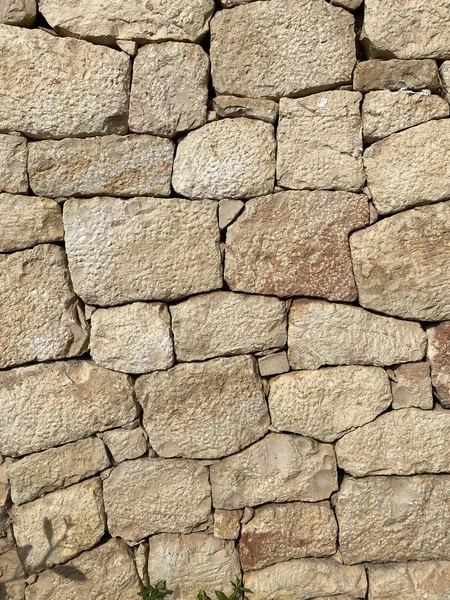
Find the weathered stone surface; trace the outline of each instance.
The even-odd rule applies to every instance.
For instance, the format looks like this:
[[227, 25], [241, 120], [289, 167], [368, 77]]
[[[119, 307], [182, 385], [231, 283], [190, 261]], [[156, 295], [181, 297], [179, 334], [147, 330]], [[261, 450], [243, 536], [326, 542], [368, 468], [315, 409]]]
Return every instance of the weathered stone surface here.
[[252, 571], [245, 574], [244, 579], [244, 585], [253, 591], [252, 600], [276, 600], [281, 597], [287, 600], [308, 600], [312, 598], [316, 598], [321, 594], [332, 594], [334, 598], [341, 598], [335, 594], [348, 594], [353, 598], [364, 598], [367, 590], [367, 583], [365, 571], [363, 566], [352, 566], [344, 565], [334, 559], [307, 558], [287, 562], [271, 566], [259, 571]]
[[431, 366], [431, 375], [433, 388], [434, 392], [442, 405], [446, 408], [450, 408], [450, 322], [445, 322], [434, 327], [428, 328], [427, 333], [429, 342], [428, 347], [428, 356]]
[[21, 504], [35, 499], [42, 495], [73, 484], [93, 475], [108, 467], [110, 463], [103, 443], [99, 438], [91, 437], [80, 441], [55, 448], [49, 449], [43, 452], [29, 455], [18, 461], [11, 462], [8, 468], [8, 475], [11, 486], [11, 499], [16, 504]]
[[222, 286], [222, 273], [217, 216], [217, 203], [208, 200], [194, 202], [182, 199], [137, 198], [128, 200], [109, 198], [94, 198], [85, 200], [71, 199], [64, 204], [64, 219], [66, 248], [72, 278], [76, 292], [88, 303], [105, 306], [138, 300], [171, 300], [217, 288]]
[[0, 134], [0, 191], [12, 193], [25, 193], [28, 191], [27, 160], [28, 151], [27, 146], [27, 140], [23, 136], [15, 135]]
[[127, 376], [104, 369], [89, 360], [57, 362], [14, 369], [0, 372], [0, 408], [2, 415], [0, 423], [0, 454], [19, 456], [83, 438], [97, 432], [133, 421], [138, 414], [132, 395], [132, 386]]
[[0, 339], [0, 368], [14, 366], [33, 361], [40, 361], [75, 356], [83, 353], [86, 349], [88, 338], [87, 326], [78, 301], [72, 289], [63, 249], [53, 245], [39, 245], [32, 249], [8, 255], [0, 255], [0, 320], [2, 332]]
[[213, 99], [213, 108], [219, 117], [245, 117], [257, 119], [274, 124], [278, 116], [278, 112], [279, 108], [276, 102], [267, 99], [241, 98], [236, 96], [223, 95], [217, 96]]
[[329, 502], [303, 503], [269, 504], [256, 509], [253, 519], [243, 526], [239, 543], [239, 552], [243, 570], [260, 569], [269, 565], [293, 559], [308, 557], [319, 557], [332, 555], [336, 552], [337, 530], [337, 524]]
[[0, 87], [3, 91], [3, 100], [0, 107], [0, 130], [4, 132], [17, 131], [34, 138], [60, 138], [70, 136], [89, 136], [113, 133], [127, 133], [128, 92], [130, 75], [130, 58], [126, 55], [108, 48], [93, 45], [80, 40], [58, 38], [38, 29], [28, 30], [0, 24]]
[[368, 565], [369, 591], [369, 600], [445, 600], [450, 586], [450, 562], [442, 561], [434, 561], [430, 562], [411, 562], [400, 564]]
[[415, 93], [408, 91], [396, 91], [382, 90], [370, 92], [365, 96], [362, 109], [362, 113], [365, 142], [371, 143], [394, 133], [433, 119], [448, 117], [449, 113], [449, 106], [446, 100], [439, 96], [426, 93]]
[[229, 595], [232, 591], [231, 582], [240, 579], [240, 571], [239, 558], [232, 542], [219, 540], [210, 535], [202, 533], [195, 533], [188, 535], [164, 534], [155, 536], [150, 539], [150, 547], [148, 567], [149, 581], [165, 580], [169, 589], [173, 590], [173, 600], [189, 600], [196, 597], [200, 589], [205, 591], [208, 595], [213, 596], [215, 590], [221, 590]]
[[104, 534], [106, 525], [102, 499], [101, 483], [99, 479], [92, 479], [62, 490], [56, 491], [42, 498], [20, 506], [14, 506], [11, 510], [14, 533], [18, 548], [18, 554], [25, 569], [30, 572], [42, 571], [55, 565], [63, 563], [96, 544]]
[[159, 455], [167, 457], [182, 456], [188, 458], [216, 458], [236, 452], [261, 438], [267, 432], [270, 422], [261, 381], [258, 374], [256, 360], [252, 357], [241, 357], [219, 358], [205, 362], [180, 364], [167, 371], [155, 372], [138, 379], [136, 383], [136, 395], [144, 410], [144, 425], [149, 437], [150, 444]]
[[225, 8], [231, 8], [235, 6], [246, 4], [256, 0], [220, 0], [220, 4]]
[[92, 196], [97, 195], [130, 196], [148, 195], [169, 196], [174, 147], [171, 141], [147, 135], [134, 135], [120, 136], [113, 135], [82, 139], [47, 140], [31, 143], [29, 147], [29, 157], [28, 164], [31, 187], [35, 193], [56, 198], [62, 196]]
[[402, 59], [411, 59], [430, 58], [443, 59], [450, 58], [450, 33], [447, 25], [450, 20], [450, 6], [439, 0], [392, 0], [388, 2], [381, 0], [365, 0], [364, 23], [362, 36], [371, 56], [386, 57], [394, 57]]
[[189, 533], [196, 530], [206, 529], [210, 517], [211, 493], [208, 477], [208, 469], [197, 462], [180, 459], [169, 460], [160, 458], [142, 458], [132, 461], [126, 461], [115, 467], [103, 483], [104, 500], [108, 521], [108, 527], [112, 536], [119, 536], [131, 541], [136, 541], [153, 534], [162, 532], [173, 533]]
[[331, 4], [334, 5], [342, 7], [352, 11], [356, 10], [362, 3], [363, 0], [331, 0]]
[[218, 291], [214, 293], [196, 296], [176, 305], [171, 306], [172, 325], [177, 359], [181, 361], [201, 360], [222, 355], [244, 354], [284, 346], [287, 338], [286, 329], [286, 312], [285, 303], [275, 298]]
[[332, 446], [319, 443], [312, 439], [282, 434], [270, 433], [262, 440], [241, 452], [213, 464], [210, 468], [210, 474], [214, 507], [221, 509], [235, 509], [270, 502], [281, 502], [298, 500], [312, 502], [328, 498], [337, 487], [337, 477], [334, 450]]
[[222, 120], [209, 123], [200, 129], [190, 133], [179, 142], [173, 168], [172, 184], [176, 192], [191, 198], [243, 198], [267, 194], [273, 191], [275, 168], [275, 141], [273, 125], [253, 119], [240, 118]]
[[243, 510], [214, 510], [214, 538], [234, 540], [239, 537], [241, 526], [241, 520], [243, 516]]
[[107, 368], [137, 374], [171, 367], [174, 359], [173, 346], [170, 329], [170, 316], [166, 305], [159, 303], [146, 303], [138, 302], [122, 306], [105, 309], [97, 309], [91, 317], [91, 354], [94, 361]]
[[259, 358], [258, 361], [259, 370], [262, 377], [284, 373], [290, 370], [290, 366], [288, 360], [286, 352], [279, 352], [277, 353], [271, 354]]
[[16, 551], [14, 549], [0, 555], [0, 592], [2, 600], [23, 600], [25, 592], [26, 583], [25, 582], [25, 573], [21, 565]]
[[143, 0], [106, 0], [78, 0], [74, 3], [63, 0], [40, 0], [39, 6], [40, 10], [50, 25], [61, 35], [69, 35], [83, 38], [103, 44], [111, 43], [119, 38], [136, 41], [142, 43], [149, 41], [161, 41], [169, 39], [197, 42], [207, 31], [210, 17], [214, 8], [214, 0], [183, 0], [182, 4], [172, 0], [160, 0], [157, 5], [149, 4]]
[[383, 366], [421, 360], [425, 353], [427, 345], [426, 335], [419, 324], [386, 317], [369, 312], [355, 306], [333, 303], [322, 300], [298, 299], [293, 302], [289, 312], [289, 361], [293, 369], [316, 369], [324, 365], [355, 364]]
[[36, 18], [36, 0], [3, 0], [3, 1], [0, 7], [0, 23], [5, 23], [8, 25], [18, 25], [22, 27], [30, 27], [33, 25]]
[[354, 19], [349, 13], [323, 2], [290, 0], [271, 0], [266, 2], [249, 4], [229, 10], [219, 11], [211, 21], [211, 55], [213, 83], [217, 94], [228, 94], [241, 96], [278, 98], [286, 96], [310, 93], [350, 82], [355, 60]]
[[[7, 471], [11, 459], [0, 457], [0, 539], [7, 535], [9, 526], [9, 517], [7, 511], [9, 505], [10, 495], [10, 486]], [[2, 553], [2, 547], [0, 547], [0, 556]]]
[[329, 91], [299, 99], [281, 98], [280, 103], [280, 115], [277, 133], [277, 181], [280, 186], [296, 189], [321, 189], [344, 190], [358, 192], [364, 187], [365, 179], [362, 157], [362, 124], [360, 110], [362, 96], [359, 92], [343, 91]]
[[24, 249], [37, 244], [63, 240], [64, 234], [61, 209], [55, 201], [46, 198], [17, 195], [4, 193], [0, 195], [0, 252], [7, 252]]
[[102, 437], [115, 462], [119, 463], [123, 461], [140, 457], [147, 451], [147, 441], [143, 429], [140, 427], [132, 429], [115, 429], [104, 432]]
[[129, 40], [116, 39], [116, 43], [117, 47], [128, 54], [133, 57], [137, 54], [139, 46], [138, 45], [135, 41]]
[[238, 215], [242, 210], [245, 204], [240, 200], [227, 199], [223, 199], [219, 201], [218, 214], [218, 220], [220, 229], [224, 229], [232, 222], [233, 222]]
[[71, 600], [78, 598], [85, 600], [98, 600], [102, 599], [115, 600], [136, 600], [137, 594], [141, 589], [130, 549], [121, 540], [113, 539], [83, 554], [64, 565], [47, 571], [39, 575], [37, 582], [27, 587], [26, 594], [26, 600]]
[[442, 90], [447, 101], [449, 101], [450, 95], [450, 61], [445, 61], [441, 66], [439, 70], [440, 75], [442, 82]]
[[348, 564], [367, 562], [399, 562], [413, 560], [433, 560], [448, 559], [450, 555], [450, 506], [448, 500], [450, 489], [450, 475], [421, 475], [410, 477], [389, 477], [381, 476], [359, 479], [345, 478], [337, 495], [336, 512], [339, 528], [340, 549], [344, 562]]
[[149, 44], [140, 49], [134, 62], [130, 104], [129, 126], [133, 132], [147, 132], [163, 136], [172, 137], [181, 132], [197, 128], [206, 123], [209, 73], [209, 57], [200, 46], [177, 42], [167, 42], [158, 44]]
[[396, 91], [406, 89], [415, 91], [419, 91], [427, 89], [433, 92], [439, 92], [441, 88], [441, 84], [439, 76], [439, 71], [436, 62], [430, 59], [420, 60], [400, 60], [396, 59], [386, 60], [374, 59], [358, 63], [355, 68], [353, 80], [353, 86], [355, 90], [365, 93], [374, 90], [387, 90]]
[[388, 371], [388, 374], [391, 380], [391, 388], [393, 399], [392, 407], [395, 409], [414, 407], [425, 409], [433, 409], [433, 402], [432, 387], [430, 373], [430, 365], [427, 361], [418, 363], [404, 364]]
[[244, 211], [227, 230], [225, 257], [225, 279], [232, 290], [263, 294], [271, 294], [283, 297], [296, 296], [321, 296], [333, 300], [351, 301], [357, 298], [350, 257], [348, 238], [350, 232], [368, 223], [369, 215], [367, 197], [344, 192], [310, 191], [292, 191], [279, 193], [248, 201]]
[[389, 380], [384, 370], [377, 367], [342, 366], [312, 371], [292, 372], [273, 379], [270, 385], [269, 406], [273, 425], [279, 430], [313, 437], [325, 442], [332, 442], [344, 434], [373, 420], [379, 414], [388, 408], [392, 400]]
[[362, 231], [354, 233], [350, 239], [354, 271], [360, 304], [367, 308], [404, 318], [428, 321], [438, 321], [450, 318], [450, 296], [449, 292], [450, 270], [450, 202], [445, 202], [434, 205], [419, 207], [382, 220]]

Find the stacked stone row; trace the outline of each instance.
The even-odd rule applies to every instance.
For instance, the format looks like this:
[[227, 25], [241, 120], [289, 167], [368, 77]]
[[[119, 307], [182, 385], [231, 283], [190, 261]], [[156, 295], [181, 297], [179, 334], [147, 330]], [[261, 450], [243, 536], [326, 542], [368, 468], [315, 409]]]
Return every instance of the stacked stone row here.
[[165, 579], [176, 600], [193, 600], [199, 589], [231, 591], [230, 581], [242, 577], [254, 600], [448, 600], [450, 587], [450, 236], [450, 124], [447, 88], [450, 84], [450, 9], [439, 0], [220, 0], [163, 0], [159, 2], [80, 0], [3, 0], [0, 9], [0, 446], [0, 598], [8, 600], [135, 600], [143, 586]]

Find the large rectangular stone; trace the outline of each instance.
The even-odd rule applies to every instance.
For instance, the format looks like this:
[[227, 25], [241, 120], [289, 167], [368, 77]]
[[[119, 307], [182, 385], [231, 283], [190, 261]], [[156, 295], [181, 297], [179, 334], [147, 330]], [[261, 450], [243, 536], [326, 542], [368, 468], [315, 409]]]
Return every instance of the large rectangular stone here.
[[19, 193], [26, 193], [28, 189], [27, 162], [28, 151], [27, 146], [27, 140], [23, 136], [15, 135], [0, 134], [0, 192]]

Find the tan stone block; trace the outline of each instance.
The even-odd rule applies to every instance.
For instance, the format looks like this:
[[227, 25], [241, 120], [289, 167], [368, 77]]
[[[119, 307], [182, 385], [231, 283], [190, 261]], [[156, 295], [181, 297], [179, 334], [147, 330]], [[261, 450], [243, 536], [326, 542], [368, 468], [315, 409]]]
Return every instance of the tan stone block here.
[[430, 374], [430, 365], [427, 361], [418, 363], [404, 364], [388, 371], [388, 374], [391, 380], [391, 389], [393, 397], [393, 402], [392, 407], [396, 409], [414, 407], [425, 409], [433, 409], [433, 401], [432, 386]]
[[450, 322], [443, 322], [434, 327], [428, 328], [427, 333], [429, 342], [428, 347], [428, 356], [431, 366], [431, 375], [433, 390], [442, 405], [446, 408], [450, 408]]
[[242, 510], [214, 510], [214, 537], [227, 540], [234, 540], [238, 539], [241, 528], [241, 521], [244, 511]]
[[118, 463], [128, 460], [138, 458], [144, 454], [148, 450], [146, 437], [144, 431], [141, 427], [128, 430], [123, 428], [110, 430], [103, 433], [102, 437], [115, 462]]
[[270, 354], [259, 358], [258, 361], [259, 370], [262, 377], [266, 377], [279, 374], [284, 373], [290, 370], [290, 366], [288, 360], [286, 352], [277, 352], [279, 353]]
[[257, 119], [274, 124], [278, 116], [279, 108], [276, 102], [266, 99], [244, 98], [227, 95], [220, 95], [213, 98], [213, 106], [215, 111], [219, 117], [245, 117]]
[[3, 0], [3, 1], [0, 7], [0, 23], [19, 26], [29, 27], [33, 25], [35, 21], [37, 8], [36, 5], [36, 0]]
[[3, 600], [23, 600], [26, 586], [25, 577], [26, 576], [15, 550], [10, 550], [0, 555], [0, 591]]
[[224, 229], [232, 222], [233, 222], [238, 215], [242, 210], [245, 204], [240, 200], [227, 199], [223, 199], [219, 201], [218, 214], [218, 220], [220, 229]]
[[428, 562], [412, 562], [396, 564], [368, 565], [369, 589], [369, 600], [407, 600], [440, 599], [444, 600], [450, 587], [450, 562], [442, 561], [432, 561]]
[[375, 90], [387, 90], [396, 91], [406, 89], [416, 91], [429, 90], [437, 94], [441, 89], [441, 83], [439, 75], [439, 71], [436, 61], [430, 59], [418, 60], [405, 60], [393, 59], [389, 60], [373, 59], [358, 63], [355, 68], [353, 80], [353, 86], [355, 90], [365, 93]]
[[0, 134], [0, 191], [12, 193], [27, 193], [28, 189], [27, 162], [28, 151], [26, 138], [19, 135], [14, 135]]

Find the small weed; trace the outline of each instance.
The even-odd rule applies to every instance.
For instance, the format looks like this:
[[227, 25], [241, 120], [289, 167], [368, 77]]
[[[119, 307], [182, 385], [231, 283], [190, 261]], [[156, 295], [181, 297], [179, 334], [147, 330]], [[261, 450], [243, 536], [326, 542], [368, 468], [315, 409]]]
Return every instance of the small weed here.
[[150, 585], [143, 591], [138, 594], [140, 596], [145, 600], [163, 600], [169, 595], [173, 594], [173, 591], [166, 588], [166, 581], [161, 580], [154, 586]]
[[[173, 591], [166, 588], [166, 581], [161, 580], [154, 586], [150, 585], [143, 591], [138, 594], [145, 600], [163, 600], [169, 595], [173, 594]], [[240, 600], [245, 594], [252, 593], [250, 589], [243, 587], [238, 578], [235, 582], [231, 582], [233, 589], [232, 593], [229, 596], [220, 591], [216, 590], [215, 593], [217, 600]], [[203, 589], [197, 595], [196, 600], [212, 600]]]

